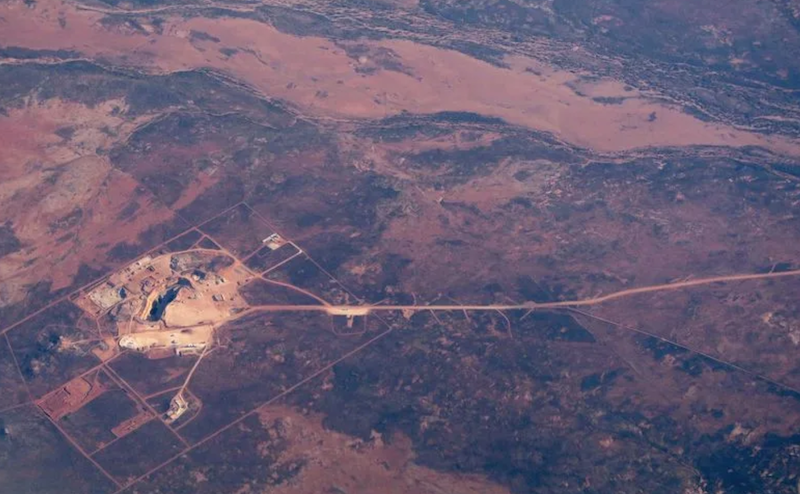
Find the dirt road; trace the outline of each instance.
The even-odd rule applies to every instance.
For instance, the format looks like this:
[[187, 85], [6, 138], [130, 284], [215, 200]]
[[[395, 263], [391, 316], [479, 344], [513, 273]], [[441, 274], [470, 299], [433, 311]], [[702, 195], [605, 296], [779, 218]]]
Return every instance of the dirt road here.
[[254, 306], [236, 316], [237, 318], [255, 312], [310, 311], [326, 312], [331, 315], [362, 316], [377, 311], [429, 310], [436, 311], [447, 311], [456, 310], [479, 311], [529, 310], [576, 307], [597, 305], [615, 299], [636, 295], [661, 291], [674, 290], [717, 283], [777, 278], [795, 276], [800, 276], [800, 270], [752, 274], [743, 274], [719, 276], [627, 289], [592, 298], [575, 300], [539, 303], [531, 301], [514, 305], [381, 305], [365, 306], [343, 305], [336, 306], [328, 305], [264, 305]]

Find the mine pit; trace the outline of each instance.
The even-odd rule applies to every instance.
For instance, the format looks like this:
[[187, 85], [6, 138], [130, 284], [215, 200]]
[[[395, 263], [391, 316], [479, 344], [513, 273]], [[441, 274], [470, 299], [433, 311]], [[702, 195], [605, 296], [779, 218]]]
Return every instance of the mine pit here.
[[248, 281], [251, 275], [248, 270], [227, 255], [201, 250], [164, 255], [155, 258], [145, 257], [109, 277], [108, 281], [83, 296], [77, 304], [92, 315], [106, 313], [115, 321], [117, 348], [146, 353], [149, 357], [198, 354], [211, 344], [215, 328], [249, 307], [238, 292], [238, 287]]
[[190, 281], [184, 278], [180, 278], [176, 284], [169, 287], [162, 295], [158, 296], [151, 306], [147, 320], [153, 322], [161, 320], [168, 305], [176, 299], [180, 290], [183, 288], [192, 286]]

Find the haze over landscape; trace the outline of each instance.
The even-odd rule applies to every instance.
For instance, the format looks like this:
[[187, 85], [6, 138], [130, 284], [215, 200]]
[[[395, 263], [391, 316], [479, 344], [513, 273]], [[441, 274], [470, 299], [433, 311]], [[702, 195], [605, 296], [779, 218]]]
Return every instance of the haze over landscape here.
[[349, 0], [5, 0], [0, 3], [0, 466], [0, 493], [541, 494], [800, 494], [800, 4], [797, 0]]

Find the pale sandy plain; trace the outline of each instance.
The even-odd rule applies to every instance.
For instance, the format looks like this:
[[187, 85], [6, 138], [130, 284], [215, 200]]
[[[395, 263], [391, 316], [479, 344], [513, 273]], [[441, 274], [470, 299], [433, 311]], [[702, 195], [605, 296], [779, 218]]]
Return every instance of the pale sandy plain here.
[[[444, 111], [469, 111], [502, 118], [511, 123], [552, 133], [567, 142], [599, 151], [611, 152], [654, 146], [718, 145], [723, 146], [761, 146], [781, 154], [800, 155], [800, 142], [784, 137], [768, 137], [730, 127], [706, 123], [651, 98], [659, 95], [642, 95], [610, 79], [581, 87], [588, 96], [580, 96], [565, 84], [582, 75], [556, 70], [530, 58], [517, 56], [504, 60], [510, 68], [500, 68], [461, 53], [400, 40], [379, 41], [363, 40], [363, 44], [392, 51], [407, 73], [383, 70], [367, 75], [355, 71], [360, 63], [331, 41], [316, 37], [300, 37], [283, 33], [268, 24], [244, 19], [181, 18], [172, 10], [159, 11], [163, 29], [160, 35], [145, 17], [139, 20], [148, 33], [122, 27], [106, 27], [101, 21], [103, 13], [79, 9], [76, 4], [54, 0], [41, 0], [33, 12], [19, 0], [0, 5], [0, 45], [42, 49], [71, 49], [90, 57], [159, 74], [208, 67], [228, 73], [270, 97], [288, 100], [316, 117], [344, 119], [386, 117], [400, 112], [429, 113]], [[605, 105], [591, 100], [594, 95], [627, 97], [621, 105]], [[192, 30], [219, 38], [219, 42], [190, 39]], [[219, 48], [236, 48], [238, 53], [226, 57]]]

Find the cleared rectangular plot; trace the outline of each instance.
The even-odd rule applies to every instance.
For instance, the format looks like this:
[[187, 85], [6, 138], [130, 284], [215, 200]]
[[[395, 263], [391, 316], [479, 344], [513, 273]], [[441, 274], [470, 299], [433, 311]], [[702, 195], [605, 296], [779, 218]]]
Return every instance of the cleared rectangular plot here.
[[128, 435], [94, 455], [94, 459], [119, 481], [124, 484], [146, 472], [181, 451], [182, 445], [178, 439], [173, 435], [160, 420], [151, 420], [134, 432]]
[[106, 377], [103, 386], [107, 389], [97, 397], [77, 410], [62, 417], [59, 421], [59, 425], [77, 442], [89, 453], [111, 442], [117, 437], [112, 430], [121, 423], [133, 417], [142, 412], [142, 407], [126, 392]]

